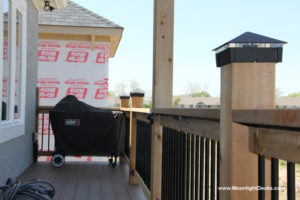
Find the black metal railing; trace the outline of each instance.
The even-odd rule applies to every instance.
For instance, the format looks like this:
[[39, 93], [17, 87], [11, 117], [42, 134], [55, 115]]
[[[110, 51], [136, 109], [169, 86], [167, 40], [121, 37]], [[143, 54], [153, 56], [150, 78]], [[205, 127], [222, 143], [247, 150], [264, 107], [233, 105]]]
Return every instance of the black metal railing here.
[[172, 129], [164, 128], [163, 131], [163, 143], [162, 166], [162, 200], [169, 199], [184, 199], [185, 195], [186, 175], [186, 168], [185, 164], [187, 157], [186, 155], [187, 137], [183, 132], [178, 132]]
[[163, 142], [162, 165], [162, 199], [165, 200], [203, 199], [207, 200], [210, 199], [212, 200], [219, 199], [219, 193], [217, 189], [219, 185], [219, 165], [220, 151], [219, 142], [211, 139], [192, 134], [187, 133], [164, 127], [163, 130]]
[[[279, 193], [280, 189], [279, 180], [279, 160], [275, 158], [271, 158], [271, 199], [274, 200], [279, 200]], [[296, 198], [296, 194], [295, 173], [295, 163], [287, 162], [287, 199], [290, 200], [295, 200]], [[258, 181], [259, 179], [258, 185], [261, 187], [266, 187], [265, 182], [265, 157], [262, 155], [258, 155]], [[258, 199], [261, 200], [265, 200], [265, 190], [259, 190], [258, 195]]]
[[151, 174], [151, 153], [152, 133], [152, 124], [144, 122], [144, 121], [137, 120], [137, 130], [136, 151], [136, 170], [143, 180], [148, 189], [150, 190]]

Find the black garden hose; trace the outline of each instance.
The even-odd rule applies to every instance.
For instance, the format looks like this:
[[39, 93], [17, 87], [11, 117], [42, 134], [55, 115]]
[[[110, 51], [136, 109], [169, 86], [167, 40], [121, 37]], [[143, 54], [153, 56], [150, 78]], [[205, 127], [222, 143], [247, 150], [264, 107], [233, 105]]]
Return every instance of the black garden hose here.
[[27, 182], [22, 183], [18, 181], [17, 182], [15, 178], [9, 178], [4, 186], [0, 186], [0, 200], [52, 200], [55, 194], [55, 189], [54, 187], [50, 182], [38, 179]]

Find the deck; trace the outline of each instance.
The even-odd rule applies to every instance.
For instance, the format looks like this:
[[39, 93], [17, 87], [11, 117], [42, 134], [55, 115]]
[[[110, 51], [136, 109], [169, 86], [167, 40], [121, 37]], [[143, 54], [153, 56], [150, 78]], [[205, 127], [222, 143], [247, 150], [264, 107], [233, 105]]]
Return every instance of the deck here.
[[20, 175], [18, 178], [23, 181], [31, 180], [37, 178], [51, 181], [54, 185], [56, 190], [56, 194], [54, 199], [59, 200], [144, 200], [145, 198], [141, 189], [136, 185], [132, 185], [128, 184], [128, 180], [129, 172], [127, 164], [119, 162], [116, 168], [112, 167], [106, 160], [106, 158], [93, 158], [93, 160], [89, 162], [74, 159], [72, 160], [68, 159], [62, 168], [53, 168], [48, 161], [40, 161], [33, 165]]

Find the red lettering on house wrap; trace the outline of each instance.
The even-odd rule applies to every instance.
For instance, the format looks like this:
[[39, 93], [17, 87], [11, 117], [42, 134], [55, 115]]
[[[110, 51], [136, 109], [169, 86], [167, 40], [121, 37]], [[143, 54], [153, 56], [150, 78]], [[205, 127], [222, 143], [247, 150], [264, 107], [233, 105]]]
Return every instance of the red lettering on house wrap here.
[[39, 50], [38, 53], [38, 61], [43, 62], [56, 62], [58, 60], [59, 52], [60, 51], [48, 50]]
[[109, 48], [108, 44], [96, 44], [95, 47], [95, 49], [99, 50], [99, 54], [98, 52], [96, 59], [96, 63], [100, 64], [104, 64], [108, 63], [109, 57]]
[[3, 60], [8, 60], [8, 40], [6, 39], [4, 39], [3, 50]]
[[77, 85], [89, 85], [89, 81], [88, 83], [85, 79], [68, 79], [70, 80], [66, 80], [64, 83], [64, 84]]
[[40, 87], [40, 98], [56, 98], [58, 93], [59, 89], [58, 87]]
[[104, 64], [108, 63], [109, 58], [108, 54], [104, 53], [100, 53], [102, 52], [98, 53], [96, 59], [96, 63], [100, 64]]
[[83, 63], [87, 62], [87, 60], [89, 53], [87, 52], [74, 51], [70, 51], [68, 54], [67, 58], [67, 62]]
[[83, 49], [90, 49], [90, 45], [89, 43], [81, 42], [71, 42], [66, 44], [66, 48], [70, 48], [74, 50]]
[[108, 90], [106, 89], [102, 89], [100, 88], [96, 90], [95, 97], [94, 98], [98, 100], [102, 100], [107, 98], [108, 96]]
[[104, 78], [106, 79], [96, 81], [95, 80], [94, 85], [97, 86], [96, 92], [94, 98], [98, 100], [102, 100], [107, 98], [109, 93], [108, 92], [108, 78]]
[[41, 48], [49, 48], [47, 49], [52, 48], [60, 48], [60, 43], [59, 45], [57, 41], [45, 41], [41, 40], [43, 41], [39, 41], [38, 46]]
[[7, 77], [3, 77], [3, 81], [2, 94], [3, 99], [4, 98], [8, 97], [8, 78]]
[[103, 80], [99, 80], [94, 82], [94, 85], [96, 85], [100, 87], [100, 88], [104, 88], [108, 89], [108, 78], [104, 78]]
[[66, 96], [67, 95], [73, 95], [77, 97], [79, 99], [85, 99], [86, 97], [87, 92], [88, 90], [87, 88], [77, 87], [69, 87], [67, 90]]

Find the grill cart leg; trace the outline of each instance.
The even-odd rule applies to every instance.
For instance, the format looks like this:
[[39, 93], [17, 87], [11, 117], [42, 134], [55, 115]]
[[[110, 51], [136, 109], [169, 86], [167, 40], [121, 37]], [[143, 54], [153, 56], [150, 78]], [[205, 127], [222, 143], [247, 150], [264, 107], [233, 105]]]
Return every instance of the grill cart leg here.
[[115, 167], [117, 164], [117, 156], [114, 156], [114, 162], [112, 162], [112, 166]]
[[113, 162], [113, 155], [110, 155], [110, 158], [108, 160], [110, 161], [108, 162], [112, 164]]

